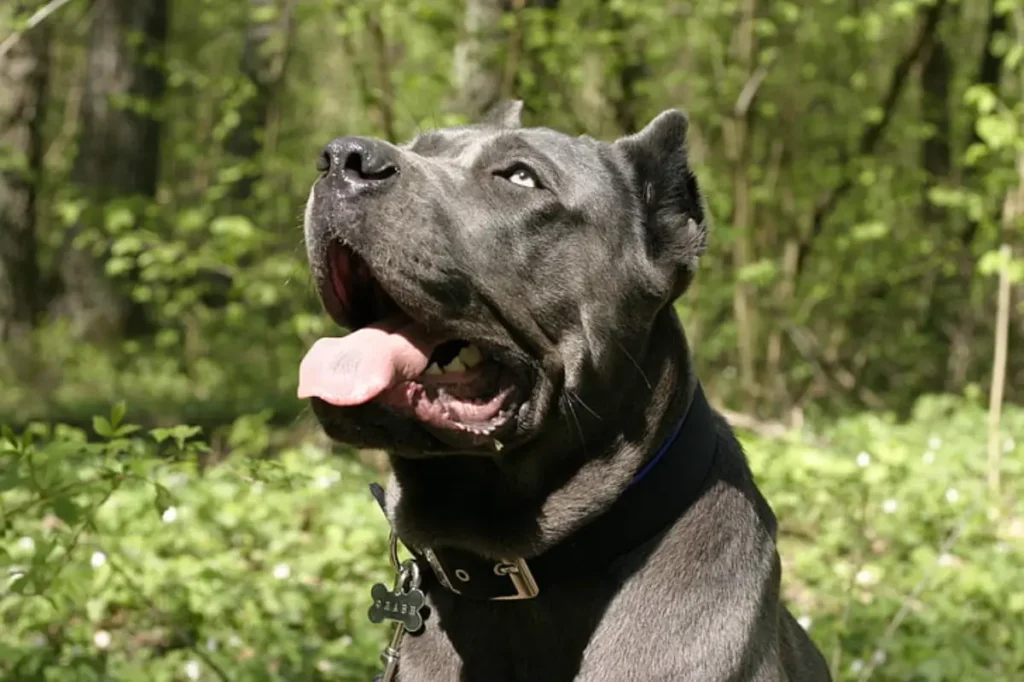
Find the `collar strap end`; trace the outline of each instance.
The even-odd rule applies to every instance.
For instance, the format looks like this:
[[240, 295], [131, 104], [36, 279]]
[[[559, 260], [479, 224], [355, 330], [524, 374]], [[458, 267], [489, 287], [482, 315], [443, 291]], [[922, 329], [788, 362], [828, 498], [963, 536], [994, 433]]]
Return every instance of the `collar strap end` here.
[[468, 598], [492, 601], [511, 601], [532, 599], [539, 595], [539, 586], [526, 560], [521, 558], [493, 561], [459, 550], [445, 548], [442, 553], [426, 548], [422, 555], [440, 584], [449, 591]]

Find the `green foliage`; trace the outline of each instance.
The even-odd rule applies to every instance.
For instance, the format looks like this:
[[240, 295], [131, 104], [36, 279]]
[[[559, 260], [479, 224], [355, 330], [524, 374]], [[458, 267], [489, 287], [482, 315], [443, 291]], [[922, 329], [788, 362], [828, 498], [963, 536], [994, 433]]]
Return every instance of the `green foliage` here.
[[[0, 616], [9, 625], [0, 636], [0, 675], [11, 682], [37, 680], [366, 680], [373, 674], [387, 631], [366, 621], [367, 591], [372, 582], [387, 580], [386, 524], [366, 488], [370, 472], [310, 441], [276, 443], [262, 416], [241, 419], [232, 426], [229, 457], [214, 468], [199, 466], [199, 456], [209, 452], [195, 428], [182, 426], [145, 431], [125, 422], [122, 404], [97, 420], [94, 435], [71, 427], [34, 425], [17, 435], [5, 428], [0, 445], [0, 506], [4, 527], [0, 566], [8, 575], [0, 596]], [[780, 439], [743, 437], [756, 476], [779, 517], [786, 600], [829, 658], [840, 681], [858, 681], [870, 665], [875, 681], [1012, 680], [1024, 673], [1024, 597], [1018, 575], [1024, 556], [1024, 491], [1020, 490], [1024, 412], [1013, 408], [1005, 414], [1006, 503], [998, 520], [987, 517], [981, 466], [987, 417], [974, 403], [942, 396], [919, 400], [911, 421], [899, 425], [890, 417], [867, 413], [837, 421], [816, 436], [793, 432]]]
[[191, 426], [144, 431], [123, 422], [123, 404], [110, 415], [95, 417], [94, 435], [70, 427], [34, 425], [18, 436], [6, 429], [0, 445], [0, 507], [4, 529], [0, 565], [6, 577], [0, 593], [0, 616], [8, 625], [0, 639], [0, 677], [6, 680], [197, 679], [266, 680], [368, 680], [386, 633], [365, 621], [367, 586], [386, 577], [385, 522], [366, 488], [368, 473], [349, 461], [308, 443], [270, 450], [267, 429], [259, 418], [238, 420], [231, 432], [232, 457], [215, 468], [199, 467], [197, 456], [209, 450]]
[[858, 680], [869, 666], [876, 667], [872, 680], [1013, 680], [1024, 674], [1024, 627], [1018, 613], [1024, 603], [1017, 575], [1024, 555], [1024, 503], [1019, 484], [1024, 468], [1024, 412], [1016, 408], [1004, 414], [1004, 475], [1014, 484], [1007, 492], [1003, 516], [990, 518], [985, 486], [986, 412], [974, 402], [947, 397], [926, 397], [917, 402], [911, 421], [898, 424], [891, 416], [868, 413], [842, 419], [828, 427], [813, 444], [794, 435], [777, 442], [749, 442], [748, 453], [760, 483], [779, 517], [786, 593], [795, 614], [811, 618], [810, 631], [842, 679]]

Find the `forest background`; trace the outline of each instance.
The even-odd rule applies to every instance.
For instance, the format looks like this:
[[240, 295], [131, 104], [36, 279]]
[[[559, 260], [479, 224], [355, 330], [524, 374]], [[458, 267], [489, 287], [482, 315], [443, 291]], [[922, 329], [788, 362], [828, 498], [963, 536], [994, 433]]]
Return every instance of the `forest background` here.
[[710, 247], [694, 287], [678, 303], [707, 392], [741, 430], [756, 476], [779, 516], [786, 601], [826, 654], [838, 680], [1024, 680], [1024, 351], [1024, 175], [1024, 3], [1017, 0], [65, 0], [1, 0], [0, 5], [0, 592], [0, 678], [13, 681], [170, 680], [367, 680], [388, 633], [365, 620], [369, 585], [386, 578], [386, 526], [364, 486], [387, 475], [384, 457], [326, 443], [295, 393], [298, 361], [313, 339], [332, 330], [312, 294], [302, 247], [301, 214], [321, 146], [341, 134], [375, 135], [399, 142], [426, 128], [472, 120], [501, 97], [523, 98], [526, 122], [609, 139], [638, 129], [662, 109], [679, 106], [692, 116], [691, 152], [715, 222]]

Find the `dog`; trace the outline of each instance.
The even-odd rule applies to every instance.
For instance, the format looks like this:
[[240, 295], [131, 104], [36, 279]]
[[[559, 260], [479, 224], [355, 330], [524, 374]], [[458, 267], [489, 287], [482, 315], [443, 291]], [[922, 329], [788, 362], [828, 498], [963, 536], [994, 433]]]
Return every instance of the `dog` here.
[[831, 678], [824, 658], [781, 601], [775, 516], [752, 479], [744, 453], [726, 421], [706, 403], [673, 302], [689, 288], [707, 244], [710, 220], [687, 154], [688, 117], [680, 110], [665, 110], [640, 131], [612, 142], [521, 125], [522, 102], [502, 102], [478, 123], [424, 132], [402, 146], [366, 137], [340, 137], [325, 146], [305, 210], [304, 233], [311, 274], [326, 312], [350, 334], [316, 340], [300, 364], [298, 397], [307, 400], [327, 436], [341, 443], [388, 451], [392, 470], [382, 502], [395, 535], [412, 551], [426, 605], [423, 627], [401, 640], [395, 678], [404, 682], [827, 681]]

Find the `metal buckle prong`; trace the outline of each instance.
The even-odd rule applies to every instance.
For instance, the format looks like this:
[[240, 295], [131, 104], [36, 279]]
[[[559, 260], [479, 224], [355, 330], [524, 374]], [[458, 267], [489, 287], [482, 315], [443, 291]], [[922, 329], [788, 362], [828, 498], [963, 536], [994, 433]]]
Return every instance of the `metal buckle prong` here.
[[504, 560], [495, 565], [494, 570], [497, 575], [505, 575], [510, 579], [516, 589], [516, 595], [501, 597], [495, 597], [494, 600], [522, 600], [534, 598], [539, 594], [539, 588], [533, 575], [525, 559], [519, 558], [514, 560]]

